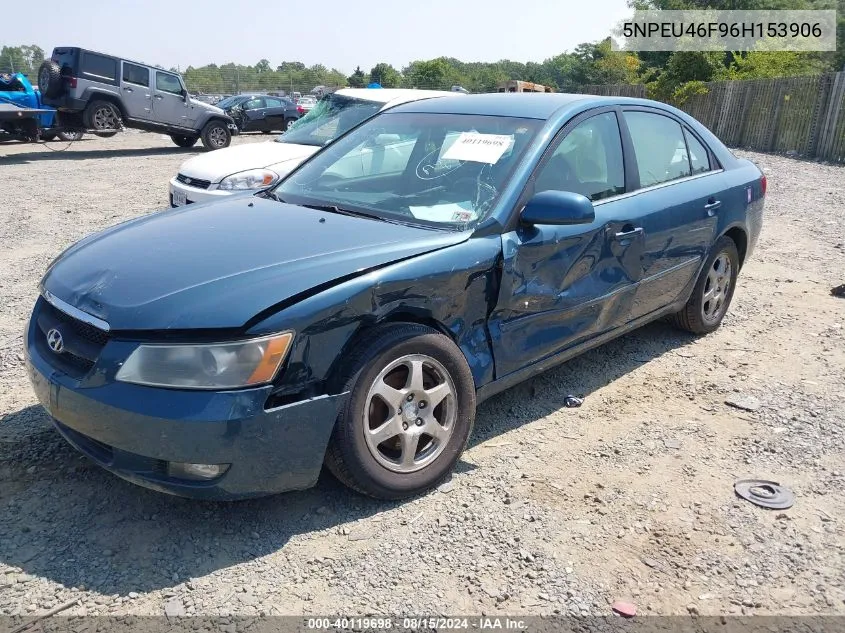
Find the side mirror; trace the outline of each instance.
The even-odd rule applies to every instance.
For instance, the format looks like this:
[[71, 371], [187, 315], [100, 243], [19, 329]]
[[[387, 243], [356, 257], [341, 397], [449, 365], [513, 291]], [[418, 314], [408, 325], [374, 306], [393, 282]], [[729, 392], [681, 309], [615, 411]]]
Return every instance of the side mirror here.
[[564, 225], [587, 224], [594, 221], [595, 215], [593, 204], [588, 198], [580, 194], [570, 192], [549, 190], [535, 194], [527, 203], [520, 214], [520, 218], [523, 223], [531, 225]]

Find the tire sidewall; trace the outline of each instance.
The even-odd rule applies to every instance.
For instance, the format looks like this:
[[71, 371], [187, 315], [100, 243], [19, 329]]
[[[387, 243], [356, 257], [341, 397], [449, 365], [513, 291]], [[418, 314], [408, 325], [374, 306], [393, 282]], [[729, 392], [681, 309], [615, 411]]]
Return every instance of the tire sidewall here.
[[[112, 103], [108, 101], [98, 100], [90, 103], [86, 109], [85, 123], [88, 128], [92, 130], [99, 131], [95, 124], [95, 120], [94, 118], [97, 111], [106, 108], [110, 108], [119, 125], [121, 118], [120, 110]], [[111, 130], [111, 128], [103, 128], [103, 130]]]
[[[364, 366], [346, 383], [351, 392], [338, 421], [342, 451], [347, 465], [360, 472], [380, 496], [399, 497], [423, 491], [435, 485], [449, 474], [466, 446], [474, 422], [475, 410], [475, 390], [472, 375], [460, 350], [445, 336], [433, 332], [413, 335], [394, 344], [382, 345], [370, 355]], [[425, 354], [439, 361], [450, 375], [457, 391], [457, 414], [454, 430], [444, 450], [431, 464], [420, 470], [412, 473], [397, 473], [389, 470], [377, 462], [371, 453], [364, 436], [364, 409], [370, 387], [382, 369], [395, 360], [408, 354]]]

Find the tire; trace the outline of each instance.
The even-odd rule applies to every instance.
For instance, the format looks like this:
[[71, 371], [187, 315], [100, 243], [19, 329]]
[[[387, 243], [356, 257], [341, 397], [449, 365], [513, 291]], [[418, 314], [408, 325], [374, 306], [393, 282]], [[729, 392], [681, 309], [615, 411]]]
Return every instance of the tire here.
[[115, 131], [111, 131], [109, 132], [103, 132], [95, 133], [95, 135], [101, 138], [110, 138], [114, 136], [119, 132]]
[[43, 96], [47, 98], [55, 98], [60, 96], [64, 90], [64, 82], [61, 73], [61, 69], [57, 63], [51, 60], [45, 60], [40, 66], [38, 72], [38, 79], [37, 81], [39, 89]]
[[720, 325], [728, 309], [734, 293], [739, 267], [739, 255], [733, 239], [723, 236], [715, 244], [696, 283], [691, 296], [684, 308], [670, 317], [670, 321], [677, 327], [695, 334], [707, 334], [716, 330]]
[[46, 133], [48, 134], [41, 134], [40, 136], [40, 140], [46, 142], [50, 142], [56, 139], [56, 135], [51, 133]]
[[286, 131], [290, 129], [296, 122], [299, 119], [289, 119], [285, 120], [285, 125], [284, 130]]
[[79, 130], [69, 131], [60, 132], [58, 136], [63, 141], [71, 142], [80, 140], [85, 133]]
[[229, 146], [231, 142], [231, 134], [226, 124], [220, 121], [210, 121], [203, 128], [201, 134], [202, 143], [205, 148], [209, 150], [221, 149]]
[[172, 141], [178, 146], [182, 148], [190, 148], [194, 146], [200, 138], [194, 136], [174, 135], [170, 135]]
[[112, 132], [121, 127], [121, 115], [119, 109], [113, 103], [103, 100], [93, 100], [87, 105], [83, 113], [83, 118], [85, 126], [99, 136], [99, 135]]
[[[391, 324], [376, 328], [361, 340], [345, 360], [337, 380], [340, 392], [350, 391], [349, 397], [339, 413], [326, 455], [326, 466], [338, 480], [356, 491], [376, 498], [392, 500], [414, 496], [432, 488], [448, 476], [465, 448], [474, 423], [476, 400], [474, 380], [463, 354], [449, 338], [430, 328], [415, 324]], [[432, 408], [424, 399], [431, 398], [433, 387], [440, 387], [443, 400]], [[367, 436], [373, 428], [384, 429], [383, 441]], [[412, 374], [426, 379], [409, 388]], [[375, 394], [376, 384], [381, 384], [386, 395]], [[436, 432], [438, 437], [424, 433], [429, 429]]]

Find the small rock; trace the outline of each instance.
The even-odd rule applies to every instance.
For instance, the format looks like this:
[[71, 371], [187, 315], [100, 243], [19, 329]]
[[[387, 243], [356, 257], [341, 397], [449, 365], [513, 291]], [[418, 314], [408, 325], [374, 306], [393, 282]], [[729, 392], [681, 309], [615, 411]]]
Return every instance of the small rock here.
[[745, 394], [736, 394], [727, 398], [724, 402], [728, 405], [739, 409], [751, 412], [757, 411], [761, 405], [758, 399], [753, 396]]
[[455, 486], [454, 481], [450, 480], [440, 484], [437, 488], [439, 492], [444, 493], [449, 493], [453, 491]]
[[630, 618], [635, 616], [637, 611], [636, 606], [632, 603], [616, 600], [611, 606], [612, 610], [618, 614], [624, 617]]
[[137, 599], [139, 596], [140, 595], [136, 592], [130, 592], [129, 591], [128, 596], [130, 599]]
[[667, 438], [663, 440], [663, 442], [665, 447], [671, 449], [681, 449], [681, 441], [676, 439]]
[[164, 604], [164, 610], [166, 617], [180, 617], [186, 615], [186, 611], [184, 605], [179, 599], [173, 599]]

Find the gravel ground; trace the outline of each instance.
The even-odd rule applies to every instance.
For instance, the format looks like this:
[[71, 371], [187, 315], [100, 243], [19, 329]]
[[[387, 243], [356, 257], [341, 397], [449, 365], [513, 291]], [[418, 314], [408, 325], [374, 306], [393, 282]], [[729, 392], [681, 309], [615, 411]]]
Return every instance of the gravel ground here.
[[[434, 493], [403, 503], [378, 502], [349, 493], [327, 475], [311, 491], [231, 504], [204, 503], [165, 496], [122, 482], [75, 453], [53, 432], [24, 375], [20, 335], [44, 268], [66, 246], [93, 231], [167, 205], [166, 181], [195, 150], [180, 150], [159, 135], [126, 132], [112, 139], [83, 140], [62, 153], [31, 145], [0, 144], [0, 173], [5, 197], [0, 222], [0, 614], [38, 614], [77, 596], [82, 599], [68, 614], [471, 614], [608, 614], [612, 600], [632, 601], [643, 614], [845, 614], [845, 300], [831, 297], [829, 289], [845, 282], [845, 168], [743, 152], [762, 166], [770, 179], [765, 225], [757, 251], [742, 272], [732, 308], [719, 331], [700, 340], [655, 323], [482, 404], [473, 437], [453, 479]], [[742, 476], [775, 479], [795, 490], [797, 502], [787, 511], [767, 511], [735, 497], [731, 484]], [[562, 407], [569, 393], [586, 398], [579, 410]], [[746, 411], [724, 403], [740, 395], [750, 399]], [[236, 143], [262, 141], [262, 137], [242, 137]]]

